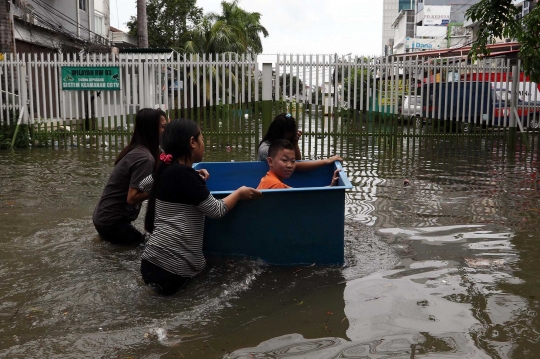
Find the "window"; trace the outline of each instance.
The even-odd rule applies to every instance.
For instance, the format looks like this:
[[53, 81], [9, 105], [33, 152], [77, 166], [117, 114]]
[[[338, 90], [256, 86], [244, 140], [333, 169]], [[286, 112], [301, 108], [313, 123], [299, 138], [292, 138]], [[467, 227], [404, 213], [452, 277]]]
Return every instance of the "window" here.
[[103, 26], [103, 20], [104, 20], [102, 16], [96, 14], [94, 15], [95, 23], [95, 31], [94, 29], [95, 34], [100, 36], [105, 37]]
[[408, 10], [413, 9], [413, 7], [414, 1], [408, 0], [399, 0], [398, 7], [399, 5], [398, 9], [399, 11], [404, 10]]
[[86, 1], [88, 0], [79, 0], [79, 9], [85, 11], [87, 10], [87, 6]]

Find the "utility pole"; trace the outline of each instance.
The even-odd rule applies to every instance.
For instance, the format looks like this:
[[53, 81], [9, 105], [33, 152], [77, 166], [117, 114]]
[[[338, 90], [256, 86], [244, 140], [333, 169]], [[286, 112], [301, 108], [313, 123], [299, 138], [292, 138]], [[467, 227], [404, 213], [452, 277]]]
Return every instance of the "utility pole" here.
[[147, 23], [146, 4], [146, 0], [137, 0], [137, 23], [138, 45], [139, 48], [148, 48], [148, 38]]
[[0, 0], [0, 53], [15, 53], [14, 32], [13, 26], [12, 15], [10, 9], [11, 5], [10, 1], [6, 0]]

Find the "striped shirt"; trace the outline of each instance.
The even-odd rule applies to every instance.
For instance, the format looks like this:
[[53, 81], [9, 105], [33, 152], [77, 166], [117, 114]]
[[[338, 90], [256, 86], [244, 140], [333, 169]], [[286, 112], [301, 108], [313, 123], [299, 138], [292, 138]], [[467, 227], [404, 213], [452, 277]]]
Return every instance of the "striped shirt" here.
[[150, 193], [153, 185], [153, 174], [150, 174], [142, 180], [139, 184], [139, 190], [146, 193]]
[[183, 277], [192, 277], [199, 273], [206, 264], [203, 253], [203, 238], [205, 215], [214, 218], [219, 218], [225, 215], [228, 209], [223, 201], [215, 199], [210, 193], [206, 186], [205, 182], [193, 168], [174, 162], [164, 169], [158, 186], [156, 190], [155, 227], [145, 248], [142, 258], [170, 272]]

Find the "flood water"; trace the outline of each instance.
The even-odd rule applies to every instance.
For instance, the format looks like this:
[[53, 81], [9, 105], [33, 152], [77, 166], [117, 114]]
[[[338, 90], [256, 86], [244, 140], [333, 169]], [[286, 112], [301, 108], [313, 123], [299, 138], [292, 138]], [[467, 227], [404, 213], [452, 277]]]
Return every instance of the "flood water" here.
[[[391, 147], [345, 138], [341, 147], [328, 146], [326, 152], [307, 151], [306, 158], [340, 152], [354, 188], [346, 193], [346, 264], [342, 267], [270, 267], [261, 262], [235, 258], [211, 258], [205, 271], [180, 293], [169, 297], [161, 297], [143, 285], [139, 271], [139, 251], [102, 242], [91, 224], [91, 214], [106, 181], [119, 148], [34, 149], [0, 153], [0, 358], [532, 358], [539, 358], [540, 240], [540, 199], [536, 155], [505, 153], [502, 145], [482, 139], [453, 143], [443, 139], [423, 139]], [[206, 161], [252, 160], [253, 150], [234, 145], [229, 153], [223, 146], [207, 143]], [[136, 223], [142, 227], [142, 215]]]

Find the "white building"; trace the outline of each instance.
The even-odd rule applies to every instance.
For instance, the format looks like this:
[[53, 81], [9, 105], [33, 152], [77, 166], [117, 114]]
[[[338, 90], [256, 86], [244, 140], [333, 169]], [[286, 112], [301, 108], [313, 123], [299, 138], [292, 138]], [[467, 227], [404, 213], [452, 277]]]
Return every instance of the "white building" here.
[[382, 39], [382, 49], [384, 55], [391, 55], [393, 50], [394, 42], [394, 29], [392, 26], [400, 12], [404, 10], [409, 10], [414, 9], [415, 0], [383, 0], [383, 16]]
[[14, 21], [15, 52], [35, 53], [44, 52], [78, 52], [82, 50], [89, 50], [99, 48], [107, 49], [111, 45], [108, 39], [110, 17], [109, 0], [22, 0], [14, 2], [11, 8]]
[[382, 50], [384, 55], [391, 55], [391, 50], [389, 47], [390, 40], [393, 40], [394, 34], [394, 29], [391, 27], [399, 13], [399, 0], [383, 0], [383, 16], [382, 39]]
[[392, 54], [402, 54], [408, 52], [410, 48], [409, 43], [409, 39], [414, 37], [415, 21], [415, 15], [414, 10], [402, 10], [400, 12], [392, 25], [394, 32], [394, 40]]

